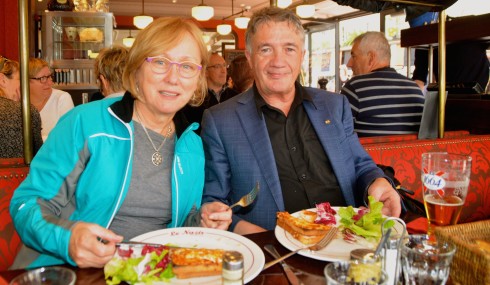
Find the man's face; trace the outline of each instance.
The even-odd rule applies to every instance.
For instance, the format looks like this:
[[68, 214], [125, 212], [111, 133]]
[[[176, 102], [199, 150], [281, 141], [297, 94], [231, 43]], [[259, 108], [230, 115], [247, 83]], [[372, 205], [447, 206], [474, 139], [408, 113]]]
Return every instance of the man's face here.
[[355, 42], [351, 50], [351, 57], [346, 66], [351, 68], [354, 76], [366, 74], [370, 72], [369, 57], [370, 59], [369, 53], [364, 53], [360, 50], [358, 42]]
[[252, 37], [251, 48], [252, 52], [246, 51], [246, 55], [252, 68], [256, 84], [260, 94], [264, 97], [270, 97], [294, 94], [295, 91], [294, 84], [301, 70], [301, 64], [304, 54], [302, 38], [295, 29], [285, 22], [270, 22], [259, 25], [256, 34]]
[[209, 88], [219, 88], [223, 86], [226, 82], [227, 76], [227, 66], [224, 58], [217, 54], [211, 54], [209, 64], [207, 68], [207, 80]]

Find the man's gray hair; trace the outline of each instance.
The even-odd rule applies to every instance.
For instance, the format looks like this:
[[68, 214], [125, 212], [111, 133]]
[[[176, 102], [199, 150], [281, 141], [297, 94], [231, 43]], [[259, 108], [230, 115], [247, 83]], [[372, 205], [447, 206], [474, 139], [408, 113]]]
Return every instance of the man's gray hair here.
[[256, 33], [259, 26], [271, 22], [287, 22], [290, 26], [296, 30], [297, 34], [299, 34], [303, 44], [305, 37], [305, 32], [302, 25], [300, 18], [291, 10], [287, 9], [282, 9], [274, 6], [272, 7], [266, 7], [261, 9], [253, 14], [250, 20], [245, 34], [246, 44], [246, 48], [251, 54], [252, 50], [252, 38]]
[[359, 43], [358, 47], [361, 52], [365, 54], [371, 51], [377, 54], [379, 59], [381, 60], [390, 62], [391, 56], [391, 51], [389, 43], [384, 34], [385, 33], [374, 31], [369, 31], [365, 33], [358, 36], [354, 39], [353, 43]]

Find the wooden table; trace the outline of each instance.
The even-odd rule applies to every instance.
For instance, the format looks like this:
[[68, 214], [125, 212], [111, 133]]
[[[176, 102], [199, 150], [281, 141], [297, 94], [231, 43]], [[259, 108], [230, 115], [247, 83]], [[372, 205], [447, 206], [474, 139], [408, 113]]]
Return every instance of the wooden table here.
[[[325, 279], [323, 275], [323, 269], [328, 262], [311, 259], [297, 254], [287, 259], [287, 263], [296, 270], [298, 278], [305, 284], [311, 285], [320, 284], [325, 284]], [[281, 266], [277, 264], [262, 272], [248, 284], [257, 285], [263, 284], [282, 285], [287, 285], [289, 284], [282, 270]], [[93, 268], [83, 269], [75, 267], [70, 267], [76, 272], [77, 278], [76, 285], [105, 285], [103, 269], [99, 269]], [[273, 244], [281, 255], [290, 252], [278, 242], [274, 235], [274, 231], [266, 231], [268, 232], [248, 235], [245, 236], [253, 241], [262, 249], [265, 244]], [[9, 282], [15, 277], [24, 272], [25, 270], [0, 271], [0, 276]], [[269, 254], [264, 253], [267, 262], [273, 259]]]

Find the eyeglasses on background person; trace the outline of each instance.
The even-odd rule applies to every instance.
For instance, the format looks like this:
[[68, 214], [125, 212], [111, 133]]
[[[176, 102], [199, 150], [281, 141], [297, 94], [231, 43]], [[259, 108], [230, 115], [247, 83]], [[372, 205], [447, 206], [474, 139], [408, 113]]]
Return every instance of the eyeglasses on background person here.
[[217, 64], [209, 66], [206, 68], [210, 68], [217, 69], [222, 68], [226, 69], [230, 66], [228, 64], [224, 63], [222, 64]]
[[53, 78], [53, 74], [49, 74], [49, 75], [38, 77], [33, 77], [29, 79], [31, 79], [40, 81], [40, 83], [45, 83], [49, 80], [47, 79], [51, 79], [51, 81], [55, 80]]
[[174, 62], [167, 58], [162, 56], [156, 57], [147, 57], [146, 60], [150, 64], [152, 71], [158, 74], [163, 74], [169, 71], [172, 65], [176, 65], [179, 73], [182, 77], [187, 78], [191, 78], [197, 75], [202, 68], [202, 66], [195, 63], [189, 61], [179, 62]]

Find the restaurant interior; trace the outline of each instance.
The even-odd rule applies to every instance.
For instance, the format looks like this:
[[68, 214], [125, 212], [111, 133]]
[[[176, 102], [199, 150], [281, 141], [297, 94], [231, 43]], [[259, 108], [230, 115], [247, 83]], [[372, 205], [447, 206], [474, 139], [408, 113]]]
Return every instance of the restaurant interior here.
[[[130, 48], [139, 31], [156, 18], [172, 16], [191, 19], [201, 28], [208, 51], [222, 55], [227, 63], [245, 52], [245, 31], [251, 15], [261, 8], [272, 6], [293, 10], [301, 19], [306, 32], [305, 44], [306, 52], [299, 80], [303, 86], [319, 88], [338, 93], [345, 82], [354, 77], [351, 68], [347, 67], [354, 37], [366, 31], [383, 31], [388, 40], [392, 55], [390, 65], [399, 73], [411, 78], [414, 70], [414, 53], [416, 48], [427, 50], [441, 62], [448, 61], [443, 47], [447, 44], [470, 41], [488, 42], [487, 56], [490, 60], [490, 1], [461, 0], [455, 1], [383, 0], [371, 2], [392, 2], [389, 8], [376, 13], [340, 4], [335, 0], [99, 0], [67, 0], [73, 4], [70, 11], [48, 11], [48, 3], [57, 0], [1, 0], [0, 5], [0, 55], [23, 63], [31, 56], [45, 59], [56, 74], [53, 87], [70, 93], [76, 106], [85, 103], [84, 94], [92, 94], [100, 90], [93, 69], [94, 60], [102, 48], [120, 44]], [[391, 167], [400, 187], [409, 190], [407, 201], [416, 200], [423, 204], [423, 186], [420, 178], [422, 154], [428, 152], [449, 152], [467, 155], [473, 158], [469, 191], [458, 224], [439, 231], [437, 237], [452, 242], [457, 248], [447, 284], [490, 284], [490, 252], [480, 249], [475, 241], [490, 241], [490, 88], [485, 85], [476, 91], [473, 82], [446, 82], [443, 71], [439, 76], [429, 76], [430, 86], [438, 95], [431, 108], [431, 128], [436, 130], [424, 138], [417, 134], [361, 138], [360, 143], [377, 164]], [[251, 252], [246, 258], [256, 259], [261, 264], [245, 262], [245, 284], [325, 284], [325, 266], [339, 259], [331, 254], [321, 255], [304, 251], [285, 260], [294, 271], [295, 281], [291, 281], [283, 266], [274, 265], [262, 271], [263, 264], [276, 259], [261, 250], [267, 244], [275, 245], [281, 256], [300, 248], [293, 238], [277, 230], [244, 236], [255, 245], [248, 247], [248, 241], [239, 240], [241, 245]], [[29, 165], [32, 159], [32, 150], [26, 149], [26, 157], [16, 159], [0, 159], [0, 285], [6, 284], [26, 270], [8, 270], [21, 244], [8, 213], [8, 205], [13, 192], [29, 173]], [[441, 13], [437, 20], [415, 28], [409, 27], [404, 8], [408, 5], [420, 5]], [[95, 268], [80, 269], [65, 265], [76, 272], [76, 284], [105, 284], [103, 270]], [[427, 233], [427, 218], [409, 214], [403, 217], [404, 225], [410, 234]], [[222, 284], [213, 278], [190, 284]], [[223, 236], [226, 243], [234, 236]], [[389, 252], [389, 246], [384, 248], [384, 255]], [[22, 97], [29, 97], [24, 89]]]

